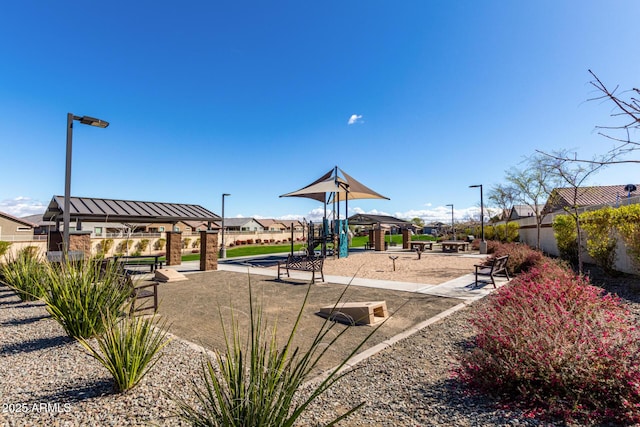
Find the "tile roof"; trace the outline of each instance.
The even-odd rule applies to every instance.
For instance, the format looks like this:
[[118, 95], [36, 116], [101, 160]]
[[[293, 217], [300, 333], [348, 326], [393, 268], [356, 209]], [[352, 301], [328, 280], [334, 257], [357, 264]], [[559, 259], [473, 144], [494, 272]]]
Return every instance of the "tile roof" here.
[[[574, 198], [578, 206], [613, 205], [629, 196], [629, 192], [625, 190], [626, 185], [612, 185], [608, 186], [601, 186], [579, 187], [576, 195], [574, 188], [570, 187], [562, 188], [557, 188], [553, 190], [545, 206], [545, 211], [551, 212], [574, 205]], [[630, 193], [631, 197], [640, 195], [640, 191], [637, 190]], [[635, 184], [636, 188], [640, 189], [640, 184]]]

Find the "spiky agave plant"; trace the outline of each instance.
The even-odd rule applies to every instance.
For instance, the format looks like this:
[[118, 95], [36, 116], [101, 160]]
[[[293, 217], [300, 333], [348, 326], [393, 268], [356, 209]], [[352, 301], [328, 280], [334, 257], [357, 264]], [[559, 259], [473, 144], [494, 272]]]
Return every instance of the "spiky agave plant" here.
[[35, 252], [28, 250], [20, 251], [17, 256], [9, 255], [6, 256], [7, 262], [4, 264], [0, 264], [0, 276], [7, 285], [14, 290], [22, 301], [33, 301], [41, 298], [43, 294], [43, 287], [46, 280], [46, 269], [44, 261]]
[[[231, 314], [231, 331], [221, 321], [226, 347], [226, 356], [216, 349], [214, 362], [210, 358], [203, 363], [201, 375], [205, 386], [193, 385], [197, 406], [192, 405], [181, 398], [173, 397], [178, 406], [177, 415], [192, 426], [254, 426], [272, 427], [292, 426], [311, 403], [337, 381], [349, 372], [342, 369], [350, 358], [357, 353], [382, 324], [373, 329], [335, 369], [331, 370], [302, 400], [295, 399], [297, 393], [323, 356], [349, 328], [343, 328], [339, 333], [331, 332], [337, 323], [326, 318], [307, 351], [302, 351], [293, 345], [294, 338], [308, 300], [311, 284], [308, 289], [285, 345], [279, 349], [275, 326], [269, 334], [263, 320], [262, 308], [254, 304], [250, 277], [249, 279], [249, 305], [250, 329], [247, 345], [242, 344], [233, 308]], [[332, 425], [352, 414], [362, 406], [362, 401], [327, 425]], [[336, 307], [347, 290], [346, 287], [336, 303]]]

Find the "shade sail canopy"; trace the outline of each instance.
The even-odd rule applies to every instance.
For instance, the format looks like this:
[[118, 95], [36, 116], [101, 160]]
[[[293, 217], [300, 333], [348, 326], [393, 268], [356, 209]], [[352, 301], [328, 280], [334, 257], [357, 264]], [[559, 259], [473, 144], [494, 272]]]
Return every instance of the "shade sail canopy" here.
[[[341, 201], [345, 200], [362, 199], [384, 199], [389, 200], [389, 198], [378, 193], [361, 183], [337, 167], [336, 167], [318, 179], [310, 184], [298, 190], [281, 195], [280, 197], [300, 197], [309, 198], [323, 202], [332, 202], [334, 197]], [[338, 170], [342, 174], [342, 178], [338, 174]]]

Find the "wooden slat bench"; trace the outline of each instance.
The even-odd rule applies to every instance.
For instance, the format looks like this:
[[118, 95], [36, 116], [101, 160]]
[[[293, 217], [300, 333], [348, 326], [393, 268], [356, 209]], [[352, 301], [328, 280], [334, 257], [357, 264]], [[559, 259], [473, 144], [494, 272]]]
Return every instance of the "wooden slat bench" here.
[[133, 281], [130, 275], [125, 275], [121, 277], [121, 283], [125, 286], [129, 288], [131, 292], [130, 296], [131, 300], [131, 304], [129, 312], [130, 315], [134, 315], [137, 313], [152, 310], [154, 314], [158, 308], [158, 288], [159, 282], [155, 281], [149, 283], [137, 284]]
[[[496, 288], [495, 276], [498, 275], [506, 276], [507, 280], [511, 280], [508, 274], [507, 267], [508, 255], [500, 257], [494, 258], [491, 264], [487, 265], [475, 265], [475, 285], [477, 286], [479, 281], [478, 276], [487, 276], [489, 277], [494, 288]], [[485, 279], [480, 281], [482, 282], [489, 283]]]
[[290, 278], [289, 270], [306, 271], [312, 272], [312, 278], [311, 283], [315, 283], [315, 273], [319, 272], [324, 283], [323, 266], [324, 257], [314, 257], [295, 255], [288, 255], [286, 262], [278, 262], [278, 267], [277, 280], [281, 280], [281, 268], [286, 269], [287, 275]]

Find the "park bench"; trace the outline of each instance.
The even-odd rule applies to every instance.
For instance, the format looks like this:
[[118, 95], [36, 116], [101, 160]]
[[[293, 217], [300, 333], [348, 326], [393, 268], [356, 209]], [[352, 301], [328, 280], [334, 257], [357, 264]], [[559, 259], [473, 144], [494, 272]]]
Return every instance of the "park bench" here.
[[[498, 257], [493, 259], [490, 264], [486, 265], [475, 265], [475, 285], [477, 286], [479, 281], [478, 276], [487, 276], [489, 277], [494, 288], [496, 288], [495, 275], [501, 275], [506, 276], [507, 280], [510, 280], [507, 269], [508, 254], [504, 256]], [[484, 282], [489, 283], [485, 280]]]
[[311, 283], [315, 283], [315, 273], [319, 272], [324, 283], [323, 266], [324, 257], [312, 257], [304, 255], [288, 255], [288, 256], [285, 262], [279, 261], [278, 266], [277, 280], [281, 281], [281, 268], [286, 269], [287, 277], [290, 277], [289, 271], [292, 270], [312, 272], [312, 278]]

